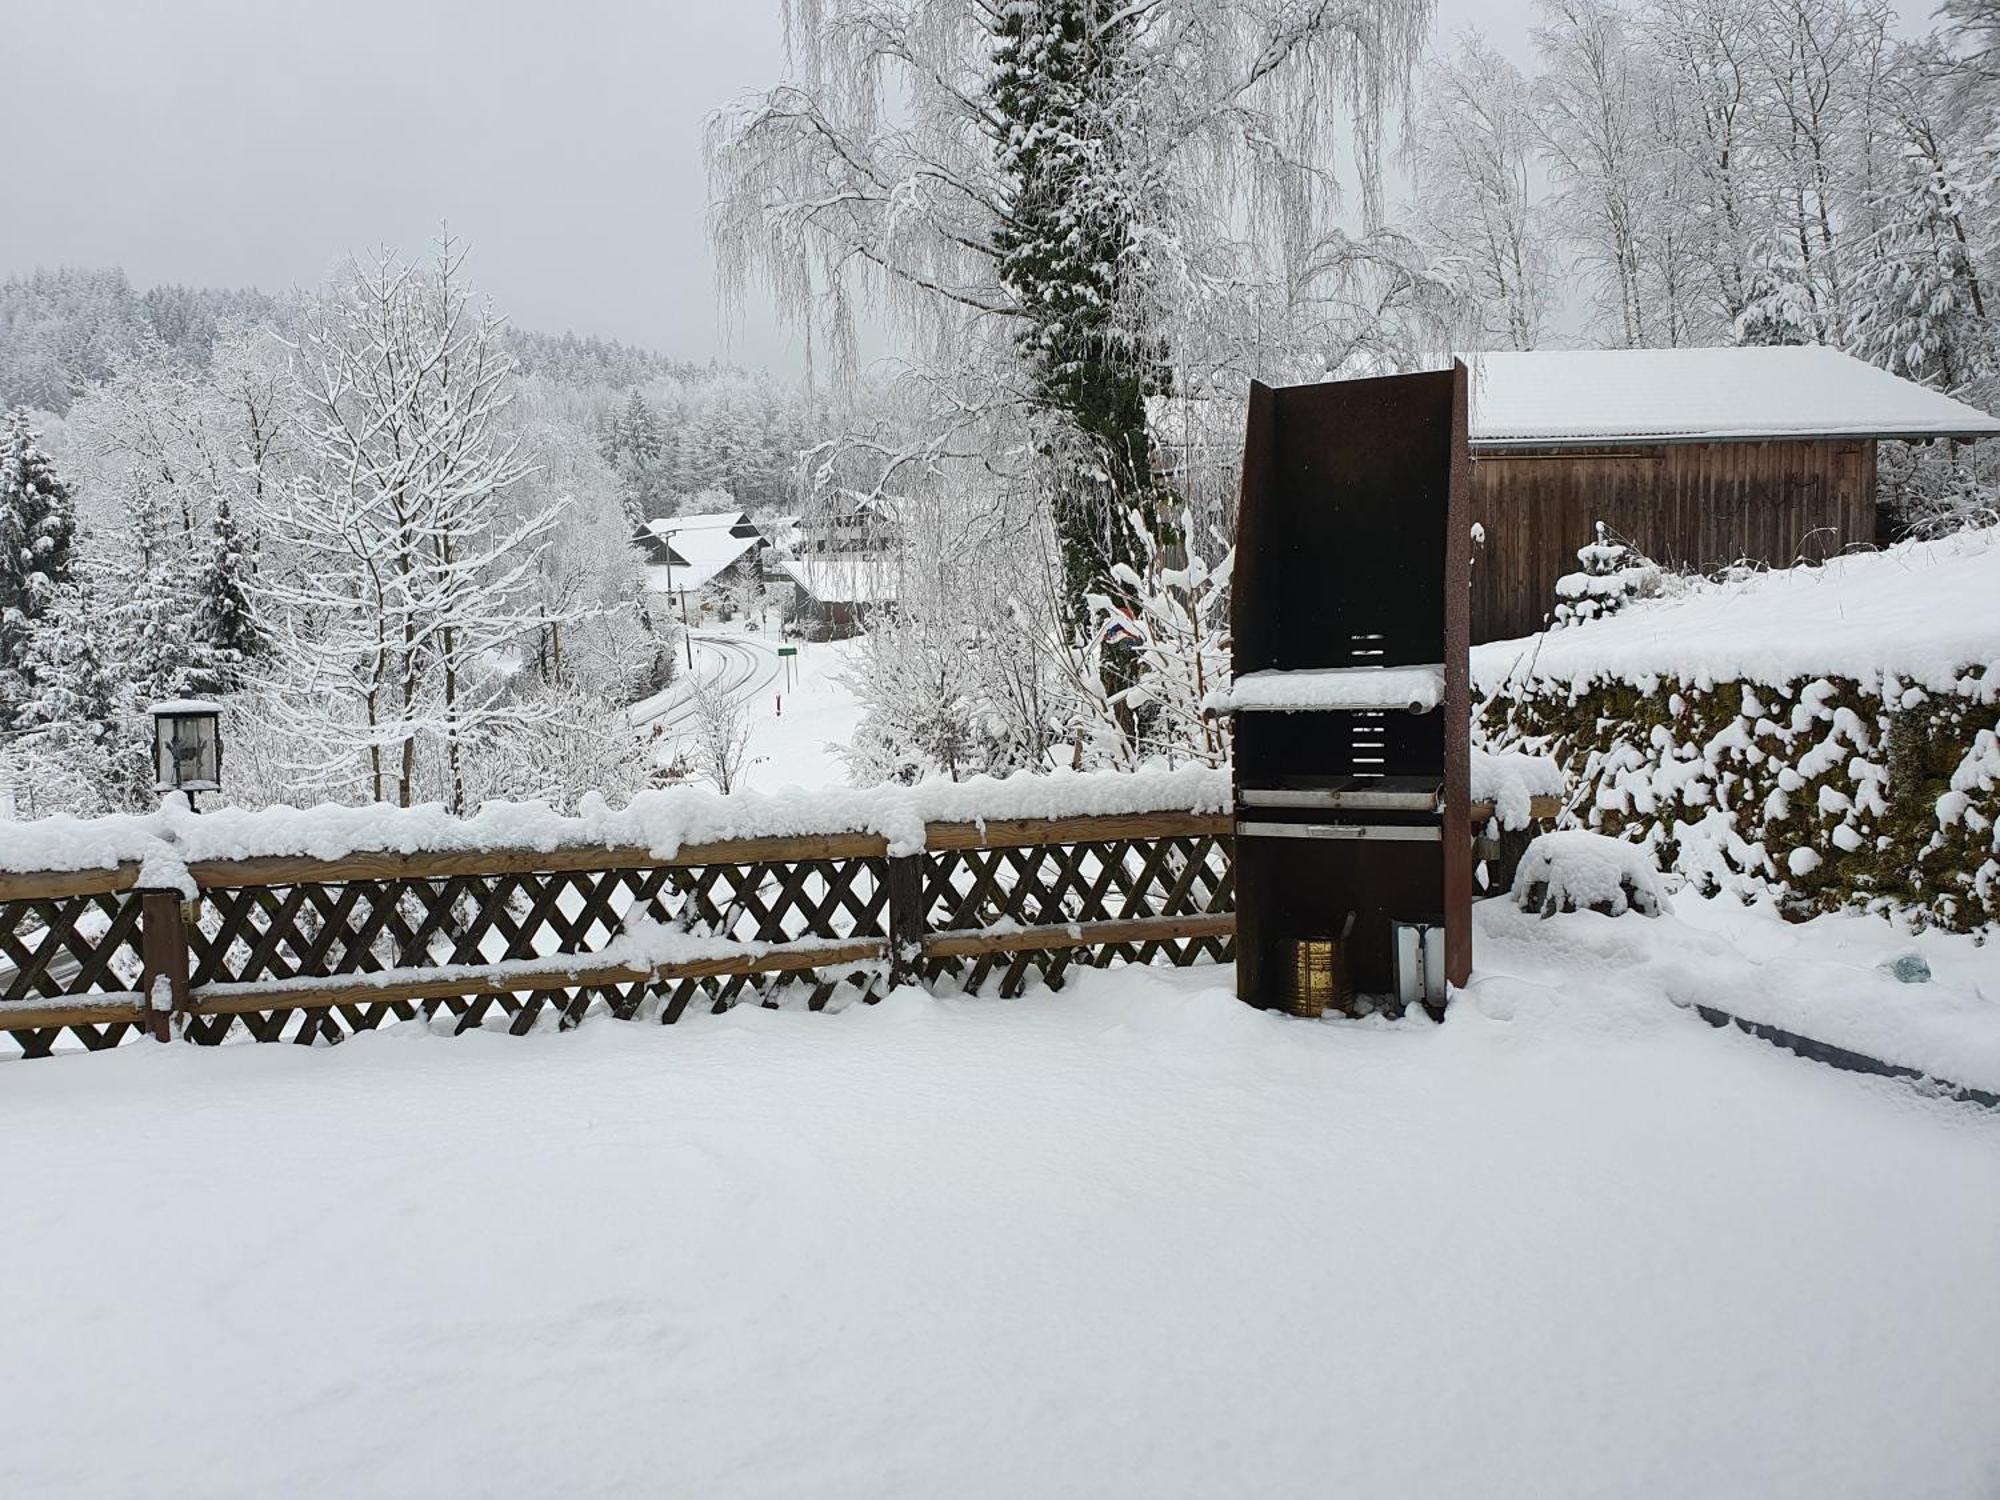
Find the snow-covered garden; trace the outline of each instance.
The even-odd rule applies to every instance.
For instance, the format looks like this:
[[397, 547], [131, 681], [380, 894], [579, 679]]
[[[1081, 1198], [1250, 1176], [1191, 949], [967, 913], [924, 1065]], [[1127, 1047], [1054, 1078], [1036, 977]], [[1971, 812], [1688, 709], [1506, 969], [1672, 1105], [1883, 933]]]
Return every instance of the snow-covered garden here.
[[[712, 70], [678, 180], [564, 91], [657, 103], [673, 90], [613, 83], [650, 16], [562, 17], [567, 43], [509, 54], [505, 6], [435, 51], [424, 87], [446, 141], [338, 71], [258, 64], [351, 139], [369, 213], [313, 173], [333, 223], [365, 225], [411, 163], [456, 207], [490, 157], [534, 228], [353, 253], [291, 292], [131, 284], [121, 269], [0, 267], [0, 1133], [10, 1152], [0, 1243], [17, 1275], [0, 1350], [0, 1497], [311, 1496], [2000, 1496], [2000, 407], [2000, 103], [1992, 0], [1948, 0], [1928, 31], [1866, 0], [1542, 0], [1535, 27], [1489, 42], [1425, 0], [826, 0], [768, 6], [774, 74], [743, 80], [707, 51], [748, 6], [688, 3], [672, 40]], [[794, 370], [511, 326], [481, 287], [562, 317], [581, 256], [614, 281], [614, 200], [663, 191], [701, 221], [703, 323], [770, 322]], [[24, 49], [16, 115], [82, 124], [123, 95]], [[244, 178], [154, 190], [148, 211], [203, 203], [199, 243], [263, 244], [227, 221]], [[163, 49], [163, 139], [232, 91], [184, 82]], [[543, 151], [624, 175], [567, 209]], [[558, 238], [567, 258], [539, 301], [518, 257]], [[53, 229], [37, 179], [9, 230]], [[649, 285], [686, 270], [642, 244]]]
[[[13, 1169], [0, 1227], [20, 1284], [0, 1358], [11, 1409], [0, 1486], [18, 1495], [899, 1494], [1980, 1495], [1999, 1479], [2000, 1306], [1991, 1283], [2000, 1227], [2000, 1115], [1820, 1068], [1701, 1021], [1671, 1001], [1757, 989], [1889, 1003], [1870, 971], [1887, 941], [1872, 925], [1768, 926], [1731, 953], [1736, 916], [1705, 905], [1678, 922], [1568, 914], [1539, 923], [1496, 901], [1481, 906], [1481, 976], [1443, 1025], [1297, 1021], [1242, 1007], [1224, 970], [1112, 971], [1010, 1002], [903, 993], [835, 1016], [744, 1008], [663, 1028], [594, 1021], [573, 1034], [432, 1036], [416, 1024], [326, 1048], [145, 1049], [11, 1070], [0, 1103]], [[1992, 950], [1938, 937], [1924, 944], [1940, 985], [2000, 989]]]

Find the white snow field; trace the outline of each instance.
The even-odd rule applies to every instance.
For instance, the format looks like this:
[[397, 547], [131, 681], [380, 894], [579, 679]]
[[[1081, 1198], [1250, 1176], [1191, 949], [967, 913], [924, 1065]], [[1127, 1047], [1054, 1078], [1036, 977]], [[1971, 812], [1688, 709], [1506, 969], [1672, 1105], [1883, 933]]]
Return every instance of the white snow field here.
[[[1239, 1005], [1227, 969], [1112, 971], [1013, 1001], [899, 994], [837, 1015], [743, 1008], [666, 1027], [595, 1021], [570, 1034], [432, 1036], [416, 1025], [327, 1047], [143, 1047], [15, 1065], [0, 1088], [10, 1178], [0, 1221], [13, 1287], [0, 1354], [0, 1494], [24, 1496], [1537, 1496], [1964, 1497], [2000, 1493], [2000, 1113], [1807, 1063], [1667, 1003], [1676, 971], [1739, 991], [1782, 964], [1797, 987], [1838, 984], [1840, 963], [1803, 963], [1773, 938], [1737, 943], [1707, 905], [1655, 921], [1581, 913], [1537, 921], [1497, 899], [1479, 906], [1479, 974], [1442, 1025], [1298, 1021]], [[2000, 999], [1994, 949], [1931, 939], [1938, 983]], [[1860, 971], [1900, 940], [1882, 923], [1841, 926], [1833, 952]]]

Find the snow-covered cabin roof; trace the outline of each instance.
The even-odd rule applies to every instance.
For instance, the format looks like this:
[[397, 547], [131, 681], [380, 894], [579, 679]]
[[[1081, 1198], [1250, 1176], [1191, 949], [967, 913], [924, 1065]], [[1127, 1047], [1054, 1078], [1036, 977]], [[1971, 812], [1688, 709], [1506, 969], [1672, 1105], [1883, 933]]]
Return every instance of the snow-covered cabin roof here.
[[2000, 435], [2000, 420], [1829, 347], [1774, 346], [1688, 349], [1492, 352], [1464, 356], [1472, 374], [1469, 442], [1476, 449], [1618, 443], [1851, 436], [1910, 439]]

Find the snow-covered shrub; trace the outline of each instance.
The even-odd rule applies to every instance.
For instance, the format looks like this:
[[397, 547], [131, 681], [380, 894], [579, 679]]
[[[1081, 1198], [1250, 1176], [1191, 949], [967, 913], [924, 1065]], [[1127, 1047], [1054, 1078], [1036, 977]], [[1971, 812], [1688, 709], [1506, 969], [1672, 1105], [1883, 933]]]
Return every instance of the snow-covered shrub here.
[[1616, 917], [1630, 911], [1648, 917], [1659, 916], [1665, 905], [1651, 851], [1624, 840], [1582, 830], [1564, 830], [1541, 835], [1530, 842], [1515, 876], [1512, 892], [1517, 904], [1525, 911], [1546, 917], [1562, 912], [1589, 910]]
[[1652, 596], [1661, 590], [1663, 574], [1657, 565], [1629, 545], [1611, 536], [1604, 522], [1596, 522], [1594, 540], [1576, 552], [1582, 570], [1559, 577], [1555, 587], [1557, 599], [1551, 622], [1555, 628], [1617, 613], [1631, 600]]
[[1880, 445], [1878, 464], [1878, 509], [1895, 534], [1902, 536], [1936, 536], [1972, 525], [1989, 524], [2000, 514], [2000, 441], [1975, 443], [1892, 443]]
[[1096, 709], [1090, 739], [1102, 760], [1126, 768], [1161, 758], [1170, 764], [1186, 758], [1210, 765], [1226, 764], [1230, 747], [1224, 724], [1204, 710], [1211, 691], [1228, 683], [1231, 669], [1228, 600], [1234, 550], [1222, 536], [1201, 537], [1191, 510], [1178, 518], [1182, 542], [1165, 546], [1136, 510], [1128, 519], [1148, 561], [1145, 571], [1120, 563], [1111, 570], [1120, 596], [1090, 595], [1092, 631], [1084, 662], [1084, 705]]

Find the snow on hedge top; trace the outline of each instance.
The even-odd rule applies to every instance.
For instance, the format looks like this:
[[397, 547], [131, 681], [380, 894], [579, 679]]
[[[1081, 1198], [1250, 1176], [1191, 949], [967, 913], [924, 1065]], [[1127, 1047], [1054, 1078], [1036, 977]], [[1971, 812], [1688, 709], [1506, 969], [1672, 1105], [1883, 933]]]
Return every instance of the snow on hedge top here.
[[1443, 700], [1444, 674], [1441, 664], [1396, 667], [1370, 666], [1319, 669], [1269, 670], [1247, 673], [1209, 694], [1206, 706], [1219, 712], [1263, 710], [1280, 711], [1413, 709], [1424, 712], [1437, 708]]
[[2000, 434], [2000, 420], [1828, 347], [1771, 347], [1696, 349], [1499, 352], [1467, 356], [1472, 373], [1470, 437], [1473, 447], [1685, 438], [1736, 439], [1842, 435], [1887, 437], [1978, 436]]
[[336, 859], [359, 853], [456, 853], [504, 849], [643, 848], [656, 858], [672, 858], [683, 846], [750, 838], [847, 833], [880, 834], [895, 855], [922, 849], [925, 824], [1168, 812], [1221, 813], [1232, 803], [1228, 773], [1201, 766], [1136, 772], [1056, 773], [874, 787], [721, 794], [692, 787], [641, 792], [616, 811], [598, 795], [585, 796], [576, 815], [560, 815], [545, 803], [488, 802], [467, 818], [454, 818], [438, 803], [403, 810], [389, 805], [227, 808], [195, 815], [176, 797], [155, 813], [83, 819], [64, 816], [0, 825], [0, 871], [59, 871], [110, 868], [124, 862], [150, 861], [155, 869], [198, 861], [284, 856]]
[[1891, 677], [1934, 691], [1953, 691], [1973, 668], [1986, 668], [1986, 691], [2000, 690], [2000, 527], [1987, 527], [1931, 541], [1911, 541], [1880, 552], [1849, 554], [1820, 565], [1759, 572], [1720, 581], [1692, 581], [1669, 595], [1633, 603], [1617, 614], [1524, 639], [1488, 643], [1472, 650], [1473, 685], [1484, 696], [1518, 692], [1531, 683], [1560, 684], [1578, 691], [1608, 680], [1645, 685], [1669, 677], [1700, 686], [1738, 680], [1777, 684], [1827, 676], [1849, 677], [1872, 689]]

